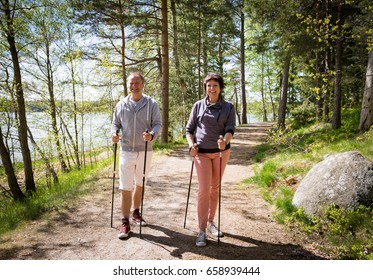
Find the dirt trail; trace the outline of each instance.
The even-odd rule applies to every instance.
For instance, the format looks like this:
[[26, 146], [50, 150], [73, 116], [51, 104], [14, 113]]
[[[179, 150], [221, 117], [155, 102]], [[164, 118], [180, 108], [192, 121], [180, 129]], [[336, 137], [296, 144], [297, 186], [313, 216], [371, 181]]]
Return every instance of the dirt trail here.
[[119, 210], [119, 194], [116, 190], [114, 228], [110, 227], [112, 167], [105, 169], [98, 180], [90, 183], [91, 191], [76, 202], [63, 209], [56, 210], [31, 223], [21, 230], [17, 230], [0, 238], [0, 259], [10, 259], [101, 260], [130, 259], [134, 260], [183, 259], [237, 259], [241, 260], [252, 259], [260, 260], [281, 259], [291, 260], [300, 259], [323, 259], [313, 248], [308, 249], [295, 243], [282, 226], [277, 224], [272, 217], [272, 208], [262, 198], [257, 189], [240, 185], [241, 180], [253, 174], [250, 158], [254, 153], [254, 147], [264, 141], [270, 125], [261, 123], [238, 128], [233, 141], [231, 157], [225, 172], [222, 184], [221, 228], [225, 235], [218, 246], [217, 239], [209, 236], [207, 246], [200, 248], [195, 246], [197, 231], [196, 208], [197, 178], [193, 176], [186, 228], [183, 227], [191, 163], [190, 159], [185, 149], [175, 151], [169, 156], [155, 156], [148, 184], [145, 190], [144, 213], [148, 226], [142, 228], [142, 239], [139, 238], [139, 226], [133, 226], [130, 238], [123, 241], [117, 238], [120, 217]]

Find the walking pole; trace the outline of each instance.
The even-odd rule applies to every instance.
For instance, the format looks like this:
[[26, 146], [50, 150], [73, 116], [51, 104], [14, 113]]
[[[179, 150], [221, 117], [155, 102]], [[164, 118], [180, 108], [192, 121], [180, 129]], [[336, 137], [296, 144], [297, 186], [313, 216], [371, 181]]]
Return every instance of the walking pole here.
[[[219, 172], [219, 200], [218, 205], [219, 203], [218, 216], [218, 245], [220, 245], [220, 222], [221, 204], [221, 190], [222, 172], [222, 151], [220, 148], [220, 155], [219, 153], [220, 160], [219, 165], [220, 163]], [[223, 136], [221, 135], [220, 134], [219, 139], [223, 139]]]
[[[112, 193], [111, 213], [111, 229], [113, 226], [113, 216], [114, 198], [114, 190], [115, 186], [116, 168], [116, 161], [117, 147], [117, 143], [114, 143], [114, 165], [113, 176]], [[119, 131], [117, 129], [116, 134], [117, 135], [118, 135]]]
[[[140, 233], [139, 231], [140, 238], [141, 240], [142, 234], [141, 236], [142, 230], [142, 225], [143, 201], [144, 197], [145, 181], [146, 164], [147, 150], [147, 141], [145, 141], [145, 146], [144, 161], [143, 172], [142, 189], [141, 203], [140, 218]], [[148, 133], [148, 129], [146, 129], [145, 132]]]
[[[184, 229], [186, 226], [186, 222], [188, 207], [190, 194], [192, 178], [194, 165], [194, 158], [193, 156], [191, 169], [190, 176], [189, 185], [187, 199], [186, 209], [185, 213], [184, 224]], [[195, 142], [194, 147], [197, 147], [197, 145]]]

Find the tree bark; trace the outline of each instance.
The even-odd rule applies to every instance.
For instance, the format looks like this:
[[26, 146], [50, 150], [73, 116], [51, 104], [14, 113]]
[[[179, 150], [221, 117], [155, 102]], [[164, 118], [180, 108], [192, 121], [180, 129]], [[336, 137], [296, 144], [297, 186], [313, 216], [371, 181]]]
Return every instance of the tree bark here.
[[60, 141], [59, 136], [57, 120], [56, 105], [55, 100], [54, 89], [54, 85], [53, 72], [51, 63], [50, 58], [50, 46], [48, 41], [45, 37], [46, 43], [46, 45], [47, 65], [46, 64], [47, 71], [46, 75], [48, 86], [49, 97], [50, 113], [52, 124], [52, 129], [55, 142], [56, 146], [56, 148], [62, 171], [65, 172], [67, 171], [67, 166], [65, 161], [64, 158]]
[[32, 165], [31, 155], [28, 143], [27, 130], [27, 125], [26, 110], [24, 96], [21, 73], [18, 55], [18, 51], [16, 46], [14, 28], [14, 18], [11, 12], [8, 0], [5, 0], [4, 3], [3, 10], [5, 14], [7, 27], [5, 32], [9, 46], [9, 50], [11, 54], [14, 74], [14, 85], [15, 87], [18, 110], [19, 121], [18, 132], [21, 150], [24, 165], [25, 179], [26, 192], [30, 194], [36, 190], [33, 172]]
[[[178, 50], [178, 37], [177, 18], [177, 14], [175, 0], [170, 1], [171, 5], [171, 9], [173, 24], [173, 35], [174, 33], [173, 40], [173, 54], [175, 62], [176, 76], [178, 77], [178, 81], [180, 89], [182, 96], [182, 126], [184, 130], [185, 130], [186, 121], [187, 117], [186, 112], [186, 104], [187, 88], [186, 83], [183, 77], [181, 72], [180, 65]], [[183, 135], [185, 135], [185, 131], [182, 134]]]
[[[362, 102], [362, 106], [359, 125], [358, 131], [360, 132], [364, 132], [369, 130], [373, 123], [373, 50], [371, 50], [369, 56], [367, 68], [366, 73], [364, 93]], [[372, 34], [372, 40], [373, 38], [373, 32]]]
[[10, 154], [4, 143], [2, 131], [0, 125], [0, 154], [3, 164], [7, 178], [9, 187], [13, 198], [14, 200], [21, 201], [26, 198], [19, 186], [14, 170], [11, 160]]
[[161, 143], [168, 143], [169, 112], [169, 69], [168, 36], [168, 13], [167, 0], [162, 0], [162, 9], [161, 7], [162, 13], [162, 55], [161, 53], [162, 61], [162, 125], [163, 127], [161, 135]]
[[278, 112], [278, 129], [284, 129], [285, 127], [286, 109], [287, 105], [288, 87], [289, 73], [291, 58], [290, 51], [288, 51], [286, 55], [282, 79], [280, 93], [280, 100]]
[[[331, 53], [330, 55], [331, 50], [330, 29], [330, 23], [328, 22], [326, 26], [326, 31], [327, 37], [325, 51], [324, 67], [325, 71], [324, 77], [326, 77], [327, 82], [323, 82], [323, 122], [327, 124], [330, 120], [329, 114], [330, 112], [330, 95], [331, 97], [328, 80], [329, 82], [330, 61]], [[330, 0], [326, 0], [325, 3], [326, 7], [325, 18], [329, 18], [330, 14]]]
[[[121, 33], [121, 61], [122, 71], [123, 91], [123, 95], [126, 96], [128, 95], [127, 84], [127, 74], [125, 58], [126, 39], [125, 34], [125, 26], [122, 22], [120, 25]], [[125, 16], [125, 12], [124, 14], [123, 8], [122, 1], [119, 1], [119, 5], [120, 13], [124, 18]]]
[[241, 80], [241, 99], [242, 101], [241, 108], [242, 124], [246, 124], [248, 123], [247, 118], [247, 104], [246, 99], [245, 78], [245, 39], [244, 20], [243, 5], [245, 4], [242, 4], [241, 12], [240, 17], [241, 22], [240, 31], [240, 64], [241, 72], [240, 70]]
[[336, 75], [335, 73], [334, 92], [333, 105], [332, 128], [335, 129], [339, 129], [341, 126], [341, 103], [342, 95], [341, 91], [342, 91], [341, 85], [342, 79], [342, 46], [343, 36], [342, 32], [343, 24], [343, 4], [338, 2], [338, 37], [336, 43], [336, 52], [335, 65], [335, 69]]

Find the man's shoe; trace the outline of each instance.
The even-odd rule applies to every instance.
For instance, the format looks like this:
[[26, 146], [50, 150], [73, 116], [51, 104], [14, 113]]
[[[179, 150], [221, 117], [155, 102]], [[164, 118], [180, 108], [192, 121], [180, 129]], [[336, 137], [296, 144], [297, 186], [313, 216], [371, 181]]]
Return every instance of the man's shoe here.
[[144, 219], [142, 219], [141, 215], [140, 217], [140, 213], [139, 209], [135, 209], [133, 212], [132, 220], [135, 224], [140, 225], [140, 220], [142, 226], [146, 226], [147, 224]]
[[206, 245], [206, 233], [204, 231], [200, 231], [197, 237], [196, 244], [196, 246], [201, 247], [207, 246]]
[[222, 237], [224, 236], [222, 232], [220, 231], [218, 231], [218, 229], [214, 223], [212, 222], [208, 224], [207, 228], [210, 233], [214, 236], [216, 237], [220, 236], [218, 237]]
[[124, 239], [128, 237], [129, 236], [130, 228], [130, 224], [128, 218], [122, 218], [122, 223], [119, 234], [118, 233], [118, 238], [120, 239]]

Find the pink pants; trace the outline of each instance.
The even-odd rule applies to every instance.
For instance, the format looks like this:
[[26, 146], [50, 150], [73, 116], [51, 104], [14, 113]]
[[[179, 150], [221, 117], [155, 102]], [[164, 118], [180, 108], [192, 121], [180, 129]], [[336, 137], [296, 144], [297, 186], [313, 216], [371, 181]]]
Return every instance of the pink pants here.
[[[213, 221], [217, 208], [218, 204], [220, 167], [220, 153], [218, 152], [216, 153], [199, 153], [195, 158], [195, 168], [197, 173], [198, 181], [198, 203], [197, 208], [199, 229], [204, 231], [207, 227], [207, 223]], [[221, 176], [223, 176], [225, 168], [229, 159], [230, 155], [230, 149], [222, 152]]]

